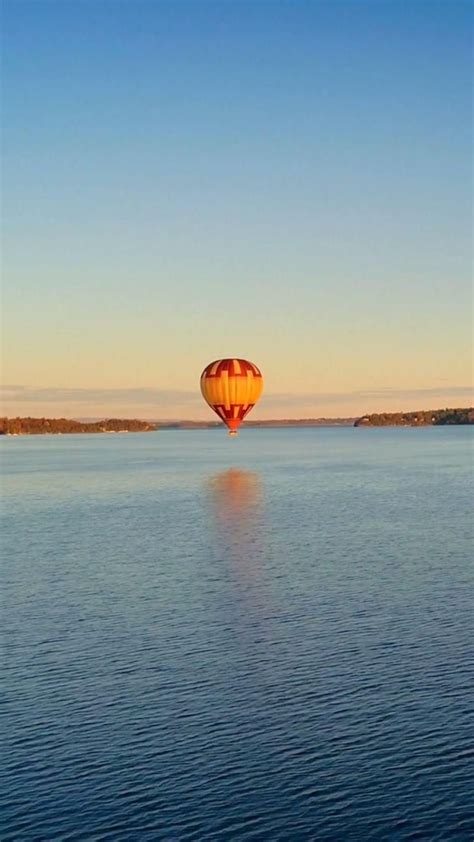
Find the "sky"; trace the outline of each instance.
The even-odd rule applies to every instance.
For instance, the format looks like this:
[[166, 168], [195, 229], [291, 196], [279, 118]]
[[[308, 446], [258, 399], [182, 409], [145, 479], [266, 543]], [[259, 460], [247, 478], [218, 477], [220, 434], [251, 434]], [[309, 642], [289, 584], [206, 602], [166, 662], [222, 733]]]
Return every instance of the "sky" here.
[[71, 417], [212, 418], [198, 391], [201, 371], [212, 359], [240, 356], [256, 363], [265, 375], [265, 391], [253, 418], [350, 416], [373, 412], [470, 405], [472, 398], [472, 8], [468, 2], [251, 0], [156, 2], [152, 0], [3, 0], [2, 180], [3, 222], [2, 298], [4, 414]]

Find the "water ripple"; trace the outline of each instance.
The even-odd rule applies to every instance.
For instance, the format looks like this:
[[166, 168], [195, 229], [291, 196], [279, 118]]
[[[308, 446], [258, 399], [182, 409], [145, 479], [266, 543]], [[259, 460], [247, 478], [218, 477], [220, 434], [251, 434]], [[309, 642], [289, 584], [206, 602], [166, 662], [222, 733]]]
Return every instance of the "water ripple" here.
[[[368, 431], [269, 431], [263, 455], [258, 430], [243, 438], [243, 465], [230, 469], [217, 463], [209, 469], [211, 433], [173, 433], [109, 442], [101, 471], [101, 445], [84, 437], [69, 454], [63, 442], [20, 441], [7, 453], [5, 479], [9, 490], [4, 515], [4, 680], [0, 712], [4, 734], [0, 786], [0, 836], [3, 842], [22, 840], [230, 840], [467, 840], [474, 839], [473, 770], [472, 533], [466, 515], [466, 430], [377, 431], [376, 458]], [[91, 460], [90, 446], [95, 459], [82, 471], [76, 459]]]

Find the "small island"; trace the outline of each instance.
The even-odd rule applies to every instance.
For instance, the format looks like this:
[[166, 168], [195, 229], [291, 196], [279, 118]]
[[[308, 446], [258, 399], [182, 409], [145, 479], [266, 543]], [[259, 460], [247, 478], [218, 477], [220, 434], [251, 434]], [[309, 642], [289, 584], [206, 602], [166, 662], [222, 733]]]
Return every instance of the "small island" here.
[[25, 417], [8, 418], [3, 416], [0, 420], [0, 435], [62, 434], [89, 433], [147, 432], [156, 430], [156, 424], [133, 419], [109, 419], [93, 422], [84, 422], [64, 418], [56, 419]]
[[355, 427], [392, 426], [433, 426], [474, 424], [474, 409], [472, 408], [451, 408], [431, 410], [391, 413], [376, 413], [364, 416], [356, 420], [354, 424]]

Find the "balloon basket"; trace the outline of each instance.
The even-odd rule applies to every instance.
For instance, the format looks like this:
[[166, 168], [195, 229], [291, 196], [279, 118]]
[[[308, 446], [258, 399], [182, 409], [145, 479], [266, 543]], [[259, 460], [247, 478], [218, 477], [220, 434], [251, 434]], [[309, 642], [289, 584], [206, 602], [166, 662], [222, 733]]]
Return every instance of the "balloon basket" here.
[[234, 437], [235, 435], [236, 437], [238, 433], [237, 430], [229, 430], [228, 433], [228, 435]]

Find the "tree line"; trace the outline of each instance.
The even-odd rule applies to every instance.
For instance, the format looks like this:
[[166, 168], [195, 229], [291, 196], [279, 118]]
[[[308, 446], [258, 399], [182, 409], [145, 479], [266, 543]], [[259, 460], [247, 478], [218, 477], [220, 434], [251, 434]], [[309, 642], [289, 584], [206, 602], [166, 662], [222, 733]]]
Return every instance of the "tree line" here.
[[134, 419], [109, 419], [93, 422], [85, 422], [62, 418], [56, 419], [25, 417], [18, 417], [14, 418], [2, 417], [0, 421], [0, 435], [49, 434], [91, 433], [112, 432], [139, 432], [156, 430], [156, 424]]
[[354, 426], [428, 426], [455, 425], [474, 424], [474, 409], [472, 408], [451, 408], [408, 412], [388, 413], [375, 413], [364, 416], [356, 420]]

